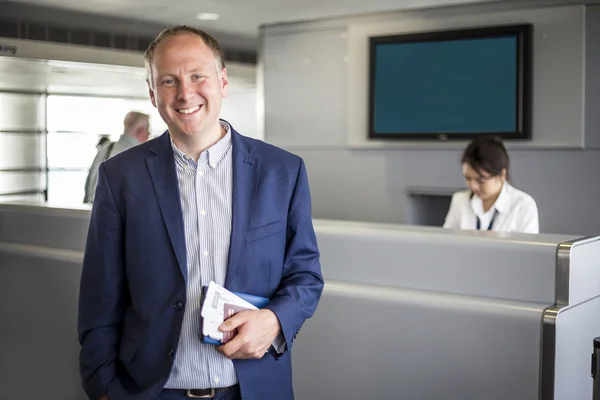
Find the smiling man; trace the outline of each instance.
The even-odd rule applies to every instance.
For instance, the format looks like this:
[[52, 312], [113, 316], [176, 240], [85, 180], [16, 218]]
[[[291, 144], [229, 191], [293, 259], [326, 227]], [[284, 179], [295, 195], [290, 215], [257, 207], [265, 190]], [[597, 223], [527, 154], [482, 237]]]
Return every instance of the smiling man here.
[[[268, 144], [242, 136], [228, 122], [219, 119], [223, 97], [227, 94], [228, 77], [218, 42], [207, 33], [182, 25], [162, 31], [145, 53], [150, 97], [169, 129], [158, 138], [120, 154], [101, 164], [85, 254], [81, 282], [79, 311], [80, 367], [83, 385], [90, 399], [174, 400], [191, 398], [293, 400], [290, 349], [301, 326], [315, 311], [323, 289], [318, 249], [311, 218], [311, 202], [305, 166], [301, 158]], [[236, 338], [219, 347], [200, 342], [200, 315], [201, 287], [213, 281], [229, 289], [271, 299], [263, 309], [238, 313], [221, 326], [222, 331], [239, 330]]]

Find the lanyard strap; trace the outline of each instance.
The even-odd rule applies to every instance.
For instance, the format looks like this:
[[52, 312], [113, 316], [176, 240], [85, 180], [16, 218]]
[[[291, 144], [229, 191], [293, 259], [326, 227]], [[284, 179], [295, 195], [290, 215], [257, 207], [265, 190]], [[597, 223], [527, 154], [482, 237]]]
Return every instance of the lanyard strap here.
[[[487, 231], [490, 231], [492, 228], [496, 218], [498, 214], [498, 210], [496, 209], [495, 209], [491, 220], [487, 229]], [[477, 230], [481, 230], [481, 222], [479, 217], [476, 217], [476, 228]]]

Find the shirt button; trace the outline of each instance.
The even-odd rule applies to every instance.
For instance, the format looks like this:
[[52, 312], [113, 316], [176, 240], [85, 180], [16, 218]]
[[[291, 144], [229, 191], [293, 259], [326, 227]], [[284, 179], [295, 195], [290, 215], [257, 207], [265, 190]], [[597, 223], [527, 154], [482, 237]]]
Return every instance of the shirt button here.
[[203, 254], [205, 255], [203, 256], [208, 256], [209, 254], [210, 253], [206, 250], [204, 250]]
[[171, 346], [168, 350], [168, 356], [169, 358], [173, 357], [174, 353], [174, 350]]
[[184, 308], [184, 303], [181, 301], [176, 301], [175, 306], [176, 309], [180, 311]]
[[204, 215], [202, 216], [206, 215], [206, 211], [205, 210], [201, 210], [201, 215]]
[[220, 381], [219, 377], [215, 376], [214, 378], [214, 382], [217, 383], [219, 383], [219, 379]]

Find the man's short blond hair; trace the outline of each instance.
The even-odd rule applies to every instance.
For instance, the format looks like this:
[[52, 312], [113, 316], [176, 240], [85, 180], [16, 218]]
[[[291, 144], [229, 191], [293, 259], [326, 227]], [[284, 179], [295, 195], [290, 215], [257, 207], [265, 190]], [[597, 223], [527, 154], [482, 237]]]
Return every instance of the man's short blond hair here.
[[127, 113], [124, 119], [124, 131], [123, 129], [124, 134], [128, 135], [132, 133], [144, 122], [149, 128], [149, 119], [151, 118], [148, 116], [150, 115], [135, 111], [132, 111]]
[[178, 25], [166, 29], [159, 33], [158, 35], [149, 46], [145, 52], [144, 60], [147, 76], [147, 80], [151, 87], [153, 87], [151, 64], [153, 60], [155, 50], [159, 43], [165, 39], [180, 34], [187, 34], [199, 36], [212, 52], [215, 59], [217, 73], [220, 77], [225, 65], [223, 54], [220, 46], [217, 40], [210, 34], [202, 30], [184, 25]]

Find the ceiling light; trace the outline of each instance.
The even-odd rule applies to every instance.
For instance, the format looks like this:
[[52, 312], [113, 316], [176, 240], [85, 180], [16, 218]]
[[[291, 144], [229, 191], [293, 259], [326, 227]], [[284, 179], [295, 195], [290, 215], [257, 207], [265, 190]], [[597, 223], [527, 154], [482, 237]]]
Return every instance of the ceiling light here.
[[204, 20], [215, 21], [219, 19], [220, 17], [220, 15], [216, 13], [201, 13], [197, 14], [196, 18], [200, 20]]

